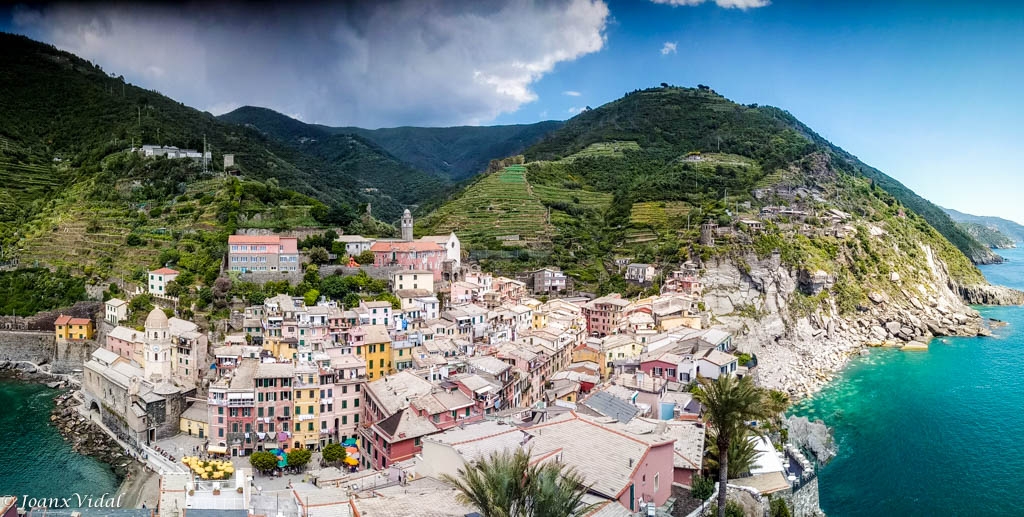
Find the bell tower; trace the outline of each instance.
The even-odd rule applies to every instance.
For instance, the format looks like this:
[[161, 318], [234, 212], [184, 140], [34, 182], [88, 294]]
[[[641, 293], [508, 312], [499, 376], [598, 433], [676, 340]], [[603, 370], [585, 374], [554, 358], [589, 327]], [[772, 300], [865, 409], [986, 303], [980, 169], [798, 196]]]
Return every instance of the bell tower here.
[[413, 226], [414, 222], [410, 211], [406, 208], [401, 219], [401, 239], [404, 241], [413, 241]]

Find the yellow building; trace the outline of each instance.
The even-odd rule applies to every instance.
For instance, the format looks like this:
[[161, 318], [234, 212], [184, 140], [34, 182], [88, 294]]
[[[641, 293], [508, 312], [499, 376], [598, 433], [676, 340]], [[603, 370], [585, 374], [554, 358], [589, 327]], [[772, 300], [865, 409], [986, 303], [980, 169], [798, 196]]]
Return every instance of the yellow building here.
[[55, 335], [58, 342], [86, 340], [93, 339], [94, 335], [94, 327], [92, 321], [87, 318], [77, 318], [70, 316], [61, 314], [55, 321]]
[[298, 363], [295, 368], [295, 376], [293, 384], [293, 407], [294, 429], [292, 440], [294, 448], [314, 448], [319, 444], [320, 432], [320, 422], [319, 371], [316, 365], [311, 363]]
[[208, 419], [208, 410], [206, 402], [197, 401], [184, 412], [181, 415], [179, 419], [180, 427], [180, 433], [201, 438], [205, 438], [209, 437]]
[[264, 340], [263, 349], [271, 353], [273, 357], [285, 360], [297, 360], [298, 342], [296, 338], [269, 337]]
[[602, 352], [604, 360], [600, 362], [602, 378], [607, 378], [613, 369], [613, 363], [616, 361], [637, 358], [641, 356], [644, 346], [636, 341], [633, 337], [626, 334], [618, 334], [608, 336], [602, 339]]
[[350, 333], [355, 354], [366, 361], [366, 370], [368, 379], [372, 380], [381, 378], [392, 373], [394, 369], [392, 359], [391, 342], [385, 325], [364, 325], [353, 329]]

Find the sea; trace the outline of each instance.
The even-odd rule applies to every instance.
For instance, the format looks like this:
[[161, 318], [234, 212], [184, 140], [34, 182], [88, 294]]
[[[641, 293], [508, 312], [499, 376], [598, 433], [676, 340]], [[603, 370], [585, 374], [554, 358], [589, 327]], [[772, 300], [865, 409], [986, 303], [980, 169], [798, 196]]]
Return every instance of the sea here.
[[[907, 352], [891, 349], [873, 349], [869, 355], [854, 359], [839, 376], [815, 396], [798, 404], [792, 412], [823, 421], [833, 428], [839, 455], [819, 472], [820, 507], [831, 517], [888, 516], [946, 516], [969, 515], [999, 516], [1024, 515], [1024, 353], [1024, 307], [976, 307], [983, 317], [1004, 321], [1009, 325], [994, 329], [994, 337], [933, 339], [927, 352]], [[1024, 290], [1024, 249], [998, 250], [1008, 262], [981, 267], [989, 282]]]
[[91, 495], [96, 501], [103, 493], [112, 494], [118, 490], [118, 480], [108, 465], [94, 458], [76, 453], [50, 422], [50, 413], [54, 406], [54, 398], [60, 392], [44, 385], [0, 377], [0, 471], [0, 496], [16, 496], [21, 504], [24, 498], [70, 498], [78, 494], [84, 497]]

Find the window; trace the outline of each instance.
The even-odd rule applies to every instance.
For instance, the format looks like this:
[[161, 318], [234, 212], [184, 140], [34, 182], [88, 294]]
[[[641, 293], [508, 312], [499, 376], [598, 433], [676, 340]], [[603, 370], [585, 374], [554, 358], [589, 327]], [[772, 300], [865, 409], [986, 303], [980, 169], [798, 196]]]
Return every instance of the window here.
[[359, 407], [359, 399], [357, 398], [355, 399], [354, 400], [354, 407]]
[[660, 486], [660, 473], [655, 473], [654, 478], [654, 491], [656, 492], [659, 490]]
[[347, 425], [347, 415], [343, 415], [341, 419], [341, 424], [343, 425]]
[[307, 430], [309, 431], [313, 431], [314, 430], [314, 426], [313, 422], [310, 422], [309, 421]]
[[297, 422], [295, 424], [295, 430], [296, 432], [301, 431], [301, 424]]
[[359, 423], [359, 415], [357, 414], [355, 415], [354, 416], [354, 423], [357, 424]]
[[440, 414], [436, 414], [432, 415], [432, 421], [435, 423], [439, 423], [440, 418], [439, 415]]
[[348, 408], [347, 407], [347, 402], [346, 400], [342, 400], [341, 408], [344, 409]]

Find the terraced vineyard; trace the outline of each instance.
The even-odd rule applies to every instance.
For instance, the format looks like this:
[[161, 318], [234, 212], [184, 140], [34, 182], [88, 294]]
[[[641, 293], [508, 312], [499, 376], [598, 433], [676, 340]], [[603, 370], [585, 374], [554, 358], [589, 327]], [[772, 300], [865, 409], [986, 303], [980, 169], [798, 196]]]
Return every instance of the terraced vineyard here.
[[421, 221], [423, 226], [433, 232], [457, 232], [461, 239], [473, 243], [490, 242], [494, 239], [509, 236], [518, 236], [519, 241], [505, 240], [507, 246], [539, 246], [550, 242], [551, 227], [547, 222], [547, 208], [542, 204], [540, 196], [535, 193], [525, 178], [526, 166], [513, 165], [484, 177], [469, 187], [465, 193]]
[[687, 215], [691, 212], [692, 208], [688, 203], [680, 201], [653, 201], [635, 203], [631, 206], [630, 223], [635, 226], [649, 226], [658, 229], [677, 229], [686, 227]]
[[571, 161], [577, 158], [586, 157], [622, 157], [626, 151], [635, 150], [640, 150], [639, 144], [634, 141], [615, 141], [611, 142], [600, 142], [591, 144], [586, 148], [563, 159]]
[[589, 209], [602, 210], [606, 209], [611, 202], [613, 194], [580, 189], [571, 189], [555, 187], [547, 185], [531, 185], [533, 192], [545, 203], [565, 202], [580, 206]]

